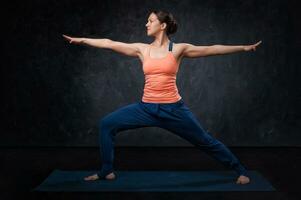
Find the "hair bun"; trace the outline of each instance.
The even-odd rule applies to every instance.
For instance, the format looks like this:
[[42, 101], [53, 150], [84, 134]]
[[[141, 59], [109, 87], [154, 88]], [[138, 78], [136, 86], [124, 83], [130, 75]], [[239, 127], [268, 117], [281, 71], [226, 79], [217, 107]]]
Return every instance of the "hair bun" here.
[[175, 33], [177, 30], [177, 26], [178, 28], [177, 22], [171, 13], [166, 11], [160, 10], [155, 10], [150, 13], [152, 13], [156, 14], [156, 15], [161, 23], [165, 23], [167, 24], [166, 33], [168, 35]]

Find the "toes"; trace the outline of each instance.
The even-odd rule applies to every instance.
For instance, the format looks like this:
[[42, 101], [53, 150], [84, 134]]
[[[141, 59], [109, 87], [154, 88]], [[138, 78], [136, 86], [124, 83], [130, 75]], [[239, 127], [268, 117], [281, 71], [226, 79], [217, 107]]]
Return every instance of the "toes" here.
[[247, 184], [251, 181], [248, 179], [239, 179], [235, 182], [238, 184]]
[[[84, 178], [84, 180], [89, 181], [94, 181], [100, 179], [98, 175], [96, 174], [94, 175], [88, 176]], [[115, 174], [112, 173], [108, 175], [104, 178], [107, 180], [114, 180], [115, 178]]]
[[98, 176], [94, 175], [86, 177], [83, 179], [87, 181], [93, 180], [97, 180], [98, 178]]
[[109, 180], [115, 179], [115, 175], [116, 174], [112, 173], [108, 175], [107, 174], [106, 179], [111, 179]]
[[88, 181], [92, 179], [90, 177], [86, 177], [85, 176], [84, 180]]

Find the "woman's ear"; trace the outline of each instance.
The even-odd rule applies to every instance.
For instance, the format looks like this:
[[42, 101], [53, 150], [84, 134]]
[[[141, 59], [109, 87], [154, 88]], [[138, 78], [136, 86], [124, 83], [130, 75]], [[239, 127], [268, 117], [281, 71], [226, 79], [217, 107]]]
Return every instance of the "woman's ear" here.
[[162, 30], [166, 28], [167, 24], [165, 22], [161, 24], [161, 28]]

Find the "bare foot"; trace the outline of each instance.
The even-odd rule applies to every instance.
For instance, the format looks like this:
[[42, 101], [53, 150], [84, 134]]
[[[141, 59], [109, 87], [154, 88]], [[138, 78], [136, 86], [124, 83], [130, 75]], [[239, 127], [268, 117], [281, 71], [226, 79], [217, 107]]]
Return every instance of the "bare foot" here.
[[237, 180], [236, 183], [237, 184], [247, 184], [251, 181], [250, 180], [247, 176], [240, 175]]
[[[84, 180], [89, 181], [94, 181], [99, 179], [98, 175], [96, 174], [89, 176], [84, 178]], [[107, 180], [114, 180], [116, 176], [115, 175], [113, 172], [109, 174], [104, 178]]]

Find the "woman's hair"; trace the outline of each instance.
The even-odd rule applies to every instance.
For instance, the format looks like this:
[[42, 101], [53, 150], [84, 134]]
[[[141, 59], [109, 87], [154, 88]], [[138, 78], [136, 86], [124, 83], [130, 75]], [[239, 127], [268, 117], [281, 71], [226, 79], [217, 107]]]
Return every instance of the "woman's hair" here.
[[152, 13], [156, 14], [157, 17], [161, 24], [162, 23], [166, 23], [167, 25], [166, 30], [166, 34], [168, 35], [172, 34], [176, 32], [178, 27], [177, 21], [176, 21], [171, 13], [166, 11], [160, 10], [154, 10], [149, 13]]

